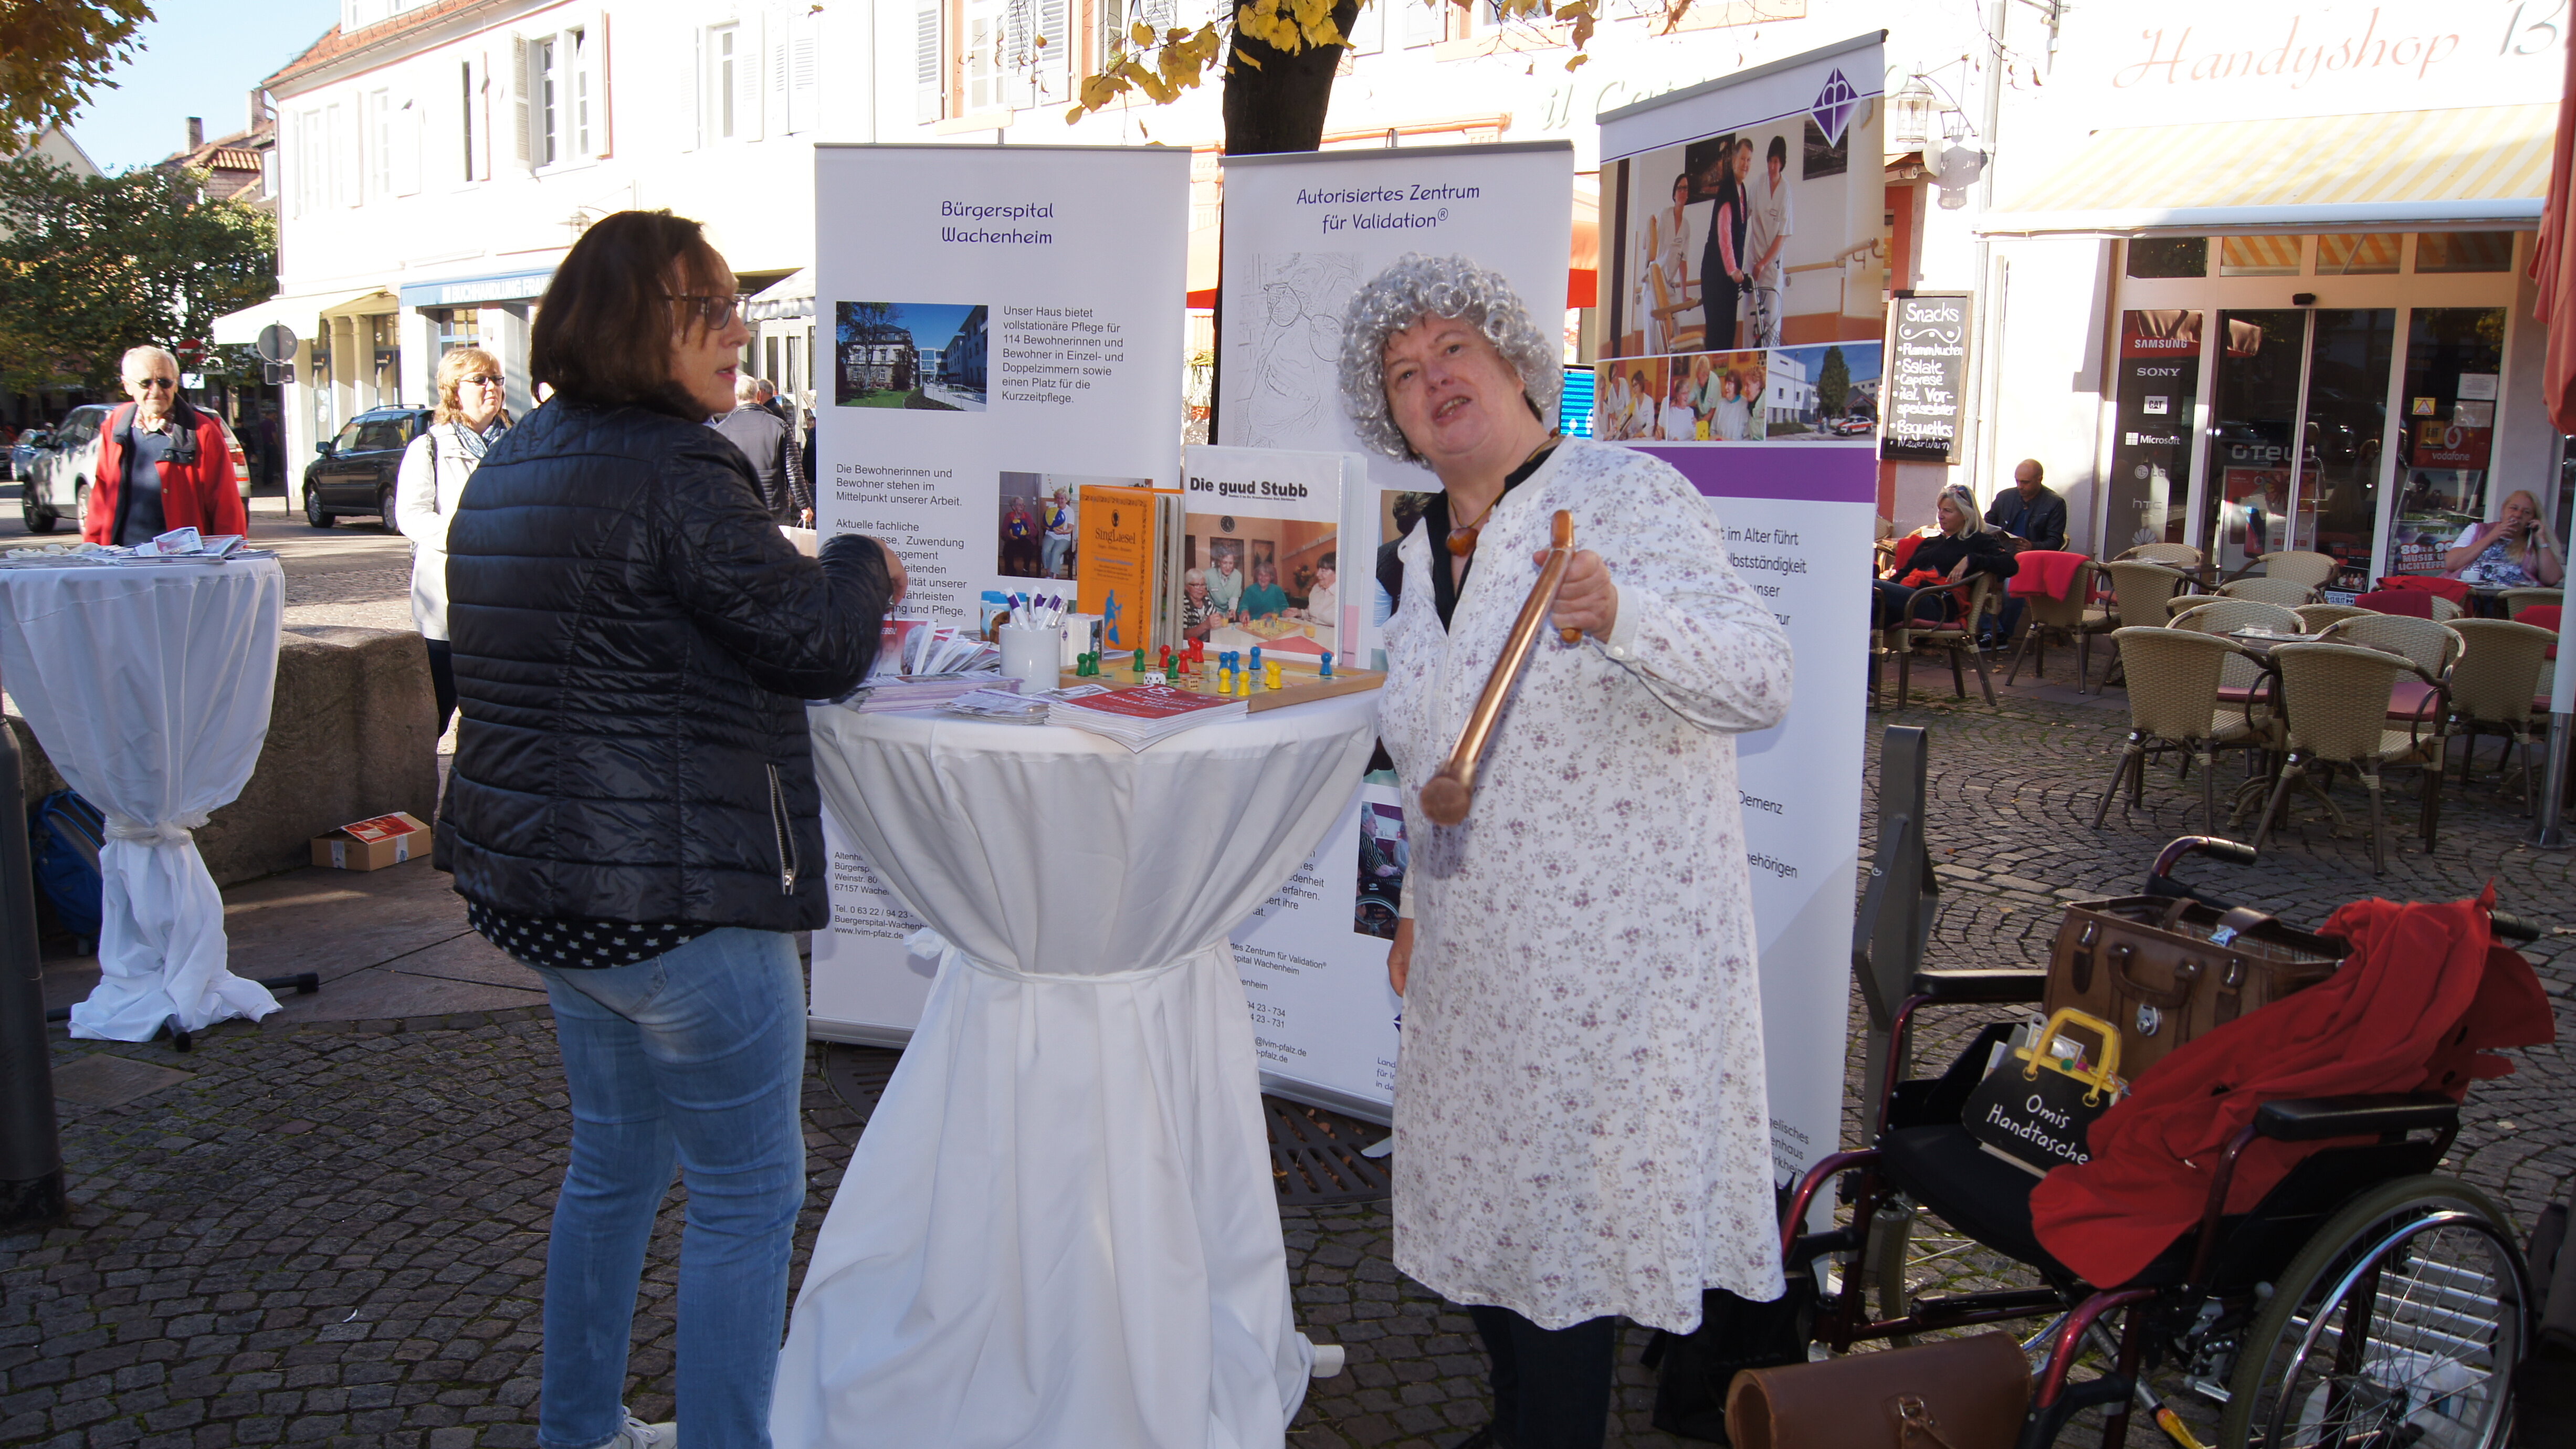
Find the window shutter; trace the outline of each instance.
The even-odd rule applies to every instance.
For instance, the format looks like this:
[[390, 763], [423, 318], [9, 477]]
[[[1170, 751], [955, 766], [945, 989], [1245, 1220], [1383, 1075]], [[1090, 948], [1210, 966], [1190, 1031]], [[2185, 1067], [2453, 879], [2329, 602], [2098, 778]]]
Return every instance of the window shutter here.
[[736, 139], [750, 141], [762, 140], [768, 87], [763, 83], [767, 51], [767, 15], [762, 13], [745, 17], [737, 33], [736, 60], [737, 68], [737, 122]]
[[917, 122], [930, 122], [941, 119], [944, 111], [940, 69], [940, 17], [942, 0], [917, 0], [915, 23]]
[[792, 134], [814, 130], [817, 121], [819, 73], [819, 40], [816, 17], [810, 11], [795, 13], [790, 22], [788, 45], [788, 71], [786, 127]]
[[1037, 0], [1037, 17], [1039, 32], [1046, 44], [1034, 48], [1034, 98], [1038, 104], [1058, 104], [1069, 99], [1069, 67], [1074, 48], [1070, 32], [1067, 0]]
[[1388, 5], [1398, 0], [1370, 0], [1361, 8], [1349, 38], [1352, 52], [1358, 54], [1376, 54], [1384, 51], [1386, 35], [1386, 12]]
[[512, 36], [511, 41], [512, 64], [511, 75], [511, 116], [515, 159], [523, 167], [532, 167], [534, 163], [532, 102], [536, 80], [529, 69], [536, 61], [536, 50], [524, 37]]
[[415, 97], [401, 103], [394, 122], [393, 189], [396, 195], [407, 196], [418, 194], [422, 187], [422, 155], [425, 103], [421, 98]]
[[1005, 30], [997, 98], [1000, 105], [1018, 108], [1030, 103], [1029, 91], [1036, 46], [1036, 0], [1005, 0], [1004, 24]]
[[687, 149], [696, 149], [707, 144], [710, 129], [709, 110], [708, 31], [700, 26], [692, 30], [691, 65], [691, 91], [694, 95], [693, 122], [687, 133], [689, 140]]
[[603, 11], [593, 15], [587, 23], [581, 55], [582, 75], [589, 108], [590, 148], [586, 153], [597, 158], [613, 155], [611, 123], [609, 45], [609, 16]]

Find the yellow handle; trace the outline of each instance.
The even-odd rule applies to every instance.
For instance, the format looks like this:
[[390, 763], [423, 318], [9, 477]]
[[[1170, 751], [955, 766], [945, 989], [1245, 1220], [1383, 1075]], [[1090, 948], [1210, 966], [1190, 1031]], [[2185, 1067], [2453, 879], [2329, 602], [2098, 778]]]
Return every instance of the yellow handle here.
[[2030, 1050], [2023, 1054], [2029, 1063], [2024, 1075], [2029, 1081], [2036, 1079], [2061, 1024], [2072, 1024], [2092, 1028], [2102, 1041], [2101, 1063], [2090, 1073], [2065, 1073], [2091, 1083], [2093, 1090], [2086, 1095], [2088, 1105], [2106, 1089], [2117, 1073], [2120, 1045], [2119, 1030], [2108, 1022], [2073, 1008], [2061, 1008], [2050, 1016]]

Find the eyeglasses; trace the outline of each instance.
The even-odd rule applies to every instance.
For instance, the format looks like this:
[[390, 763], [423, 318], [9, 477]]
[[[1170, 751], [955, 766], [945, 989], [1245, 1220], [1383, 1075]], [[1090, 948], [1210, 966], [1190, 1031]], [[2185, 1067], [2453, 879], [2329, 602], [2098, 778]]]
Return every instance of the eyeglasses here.
[[177, 386], [176, 379], [165, 377], [144, 377], [131, 380], [129, 385], [134, 388], [144, 390], [166, 389], [175, 390]]
[[725, 296], [672, 295], [669, 300], [685, 305], [685, 311], [693, 311], [704, 327], [710, 331], [724, 328], [746, 309], [750, 298], [742, 293]]
[[501, 376], [485, 374], [477, 374], [463, 377], [459, 380], [461, 384], [471, 385], [500, 386], [504, 385], [505, 379]]

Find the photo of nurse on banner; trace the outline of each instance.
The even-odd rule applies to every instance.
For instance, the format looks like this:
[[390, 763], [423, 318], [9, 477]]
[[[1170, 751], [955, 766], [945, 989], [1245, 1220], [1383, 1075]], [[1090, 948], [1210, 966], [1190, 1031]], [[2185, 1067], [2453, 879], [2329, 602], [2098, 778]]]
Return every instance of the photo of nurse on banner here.
[[1879, 337], [1885, 258], [1880, 226], [1885, 201], [1875, 165], [1853, 167], [1852, 155], [1878, 155], [1882, 107], [1870, 99], [1744, 125], [1607, 163], [1602, 173], [1604, 222], [1613, 232], [1603, 250], [1610, 269], [1601, 293], [1607, 354], [1622, 359], [1702, 353], [1720, 354]]

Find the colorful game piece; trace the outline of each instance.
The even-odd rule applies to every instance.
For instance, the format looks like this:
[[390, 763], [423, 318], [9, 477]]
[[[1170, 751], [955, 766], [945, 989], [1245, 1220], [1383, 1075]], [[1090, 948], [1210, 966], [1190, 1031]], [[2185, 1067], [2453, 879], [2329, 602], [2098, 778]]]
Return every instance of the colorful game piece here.
[[1263, 685], [1265, 689], [1275, 691], [1282, 688], [1282, 665], [1276, 661], [1271, 661], [1264, 666]]
[[1262, 652], [1260, 646], [1254, 646], [1250, 652], [1250, 669], [1256, 673], [1260, 672], [1263, 668]]
[[1319, 677], [1326, 678], [1333, 678], [1333, 665], [1334, 655], [1329, 651], [1324, 651], [1321, 658]]
[[1134, 650], [1132, 668], [1134, 672], [1141, 675], [1146, 670], [1146, 657], [1144, 648], [1140, 647]]

